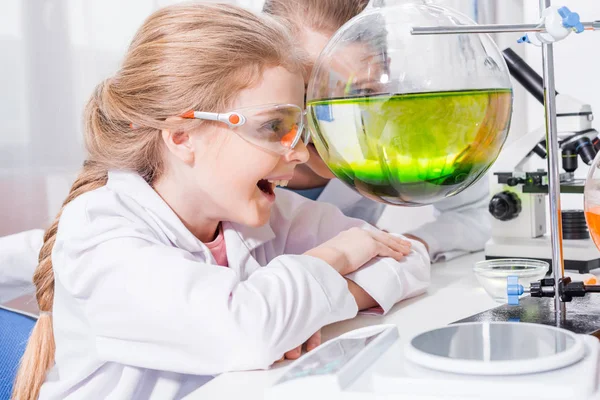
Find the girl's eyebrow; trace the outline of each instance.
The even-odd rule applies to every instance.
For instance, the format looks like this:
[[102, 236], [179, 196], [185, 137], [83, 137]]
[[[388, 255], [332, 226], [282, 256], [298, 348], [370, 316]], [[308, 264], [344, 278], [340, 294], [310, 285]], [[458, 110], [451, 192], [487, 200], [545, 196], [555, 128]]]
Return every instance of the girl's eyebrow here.
[[280, 109], [269, 109], [253, 114], [256, 116], [261, 116], [280, 115], [284, 115], [284, 116], [292, 114], [292, 110]]

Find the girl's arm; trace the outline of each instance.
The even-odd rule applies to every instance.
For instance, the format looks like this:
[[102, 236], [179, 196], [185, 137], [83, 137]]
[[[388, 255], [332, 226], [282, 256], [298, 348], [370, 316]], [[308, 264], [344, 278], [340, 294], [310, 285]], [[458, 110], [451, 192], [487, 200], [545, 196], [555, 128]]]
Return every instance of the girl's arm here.
[[346, 279], [348, 283], [348, 289], [353, 296], [357, 304], [359, 310], [363, 310], [378, 306], [378, 304], [365, 290], [353, 281], [349, 279]]
[[75, 326], [82, 331], [68, 334], [89, 338], [97, 358], [107, 362], [115, 362], [139, 367], [200, 375], [212, 375], [228, 371], [266, 368], [290, 349], [301, 344], [322, 326], [355, 316], [358, 310], [345, 279], [325, 262], [315, 257], [300, 255], [278, 256], [243, 282], [233, 269], [197, 262], [188, 252], [162, 243], [148, 227], [120, 216], [100, 215], [107, 210], [86, 213], [78, 212], [76, 207], [66, 207], [63, 213], [53, 253], [54, 270], [56, 282], [54, 315], [56, 329], [72, 329], [60, 327], [60, 321], [71, 320], [79, 321]]
[[[355, 227], [360, 227], [372, 230], [378, 229], [361, 220], [347, 217], [336, 207], [327, 203], [310, 201], [296, 194], [280, 189], [277, 193], [278, 198], [276, 214], [272, 217], [278, 221], [277, 226], [280, 231], [276, 235], [287, 238], [282, 253], [301, 253], [335, 236], [340, 232]], [[424, 293], [429, 285], [430, 279], [430, 260], [425, 246], [418, 241], [408, 239], [412, 244], [412, 251], [400, 261], [389, 258], [377, 257], [358, 270], [345, 276], [363, 290], [387, 313], [393, 305], [402, 300]]]

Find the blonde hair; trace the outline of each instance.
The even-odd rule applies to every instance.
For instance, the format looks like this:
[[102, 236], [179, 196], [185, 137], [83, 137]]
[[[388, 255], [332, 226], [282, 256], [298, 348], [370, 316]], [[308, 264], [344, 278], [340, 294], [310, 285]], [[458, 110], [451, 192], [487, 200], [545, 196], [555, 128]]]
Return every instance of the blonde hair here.
[[[302, 61], [293, 41], [283, 26], [268, 17], [258, 16], [234, 6], [207, 4], [189, 4], [165, 7], [149, 17], [138, 31], [129, 48], [119, 71], [97, 87], [84, 111], [85, 139], [88, 157], [63, 206], [82, 194], [105, 185], [109, 168], [135, 171], [151, 184], [164, 171], [160, 130], [166, 127], [165, 119], [195, 109], [219, 112], [229, 105], [240, 91], [258, 82], [264, 68], [281, 66], [295, 73], [302, 73]], [[55, 347], [51, 314], [54, 296], [54, 278], [51, 255], [62, 210], [45, 234], [38, 265], [33, 278], [37, 300], [41, 314], [32, 332], [18, 372], [13, 391], [13, 400], [36, 400], [48, 370], [54, 363]], [[186, 122], [177, 129], [186, 129], [199, 122]]]
[[370, 0], [266, 0], [263, 8], [263, 12], [280, 18], [286, 21], [296, 34], [302, 29], [307, 27], [321, 33], [332, 34], [336, 31], [349, 20], [363, 11], [368, 4]]

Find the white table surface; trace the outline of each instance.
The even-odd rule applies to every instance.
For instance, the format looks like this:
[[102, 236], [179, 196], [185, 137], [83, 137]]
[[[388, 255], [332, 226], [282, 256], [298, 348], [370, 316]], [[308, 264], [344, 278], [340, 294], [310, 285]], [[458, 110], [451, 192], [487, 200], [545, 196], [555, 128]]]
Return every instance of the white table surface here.
[[[407, 340], [419, 333], [445, 325], [500, 305], [491, 298], [478, 283], [472, 271], [474, 263], [485, 258], [481, 252], [460, 257], [448, 262], [432, 264], [431, 285], [426, 294], [399, 303], [385, 316], [360, 315], [353, 319], [339, 322], [323, 328], [322, 333], [323, 341], [336, 337], [348, 331], [369, 325], [387, 323], [397, 324], [401, 340]], [[285, 366], [289, 365], [290, 361], [274, 365], [270, 370], [227, 373], [218, 376], [186, 398], [199, 399], [226, 399], [263, 400], [264, 389], [272, 385], [285, 370]]]

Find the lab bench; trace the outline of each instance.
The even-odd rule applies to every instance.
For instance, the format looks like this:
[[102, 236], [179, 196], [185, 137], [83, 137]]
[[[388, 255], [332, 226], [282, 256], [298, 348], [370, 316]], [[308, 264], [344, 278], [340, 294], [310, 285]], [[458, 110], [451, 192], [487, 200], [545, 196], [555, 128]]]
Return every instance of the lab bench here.
[[[359, 315], [353, 319], [336, 323], [323, 328], [322, 333], [323, 342], [352, 330], [370, 325], [383, 324], [393, 324], [397, 325], [401, 341], [407, 341], [414, 335], [449, 324], [500, 305], [490, 297], [478, 283], [472, 271], [474, 263], [484, 259], [484, 252], [479, 252], [456, 258], [450, 261], [432, 264], [431, 277], [431, 284], [426, 294], [400, 302], [385, 316]], [[223, 399], [244, 398], [244, 400], [262, 400], [265, 389], [271, 386], [284, 372], [291, 361], [287, 361], [275, 365], [268, 370], [264, 371], [233, 372], [220, 375], [188, 396], [189, 399]]]

